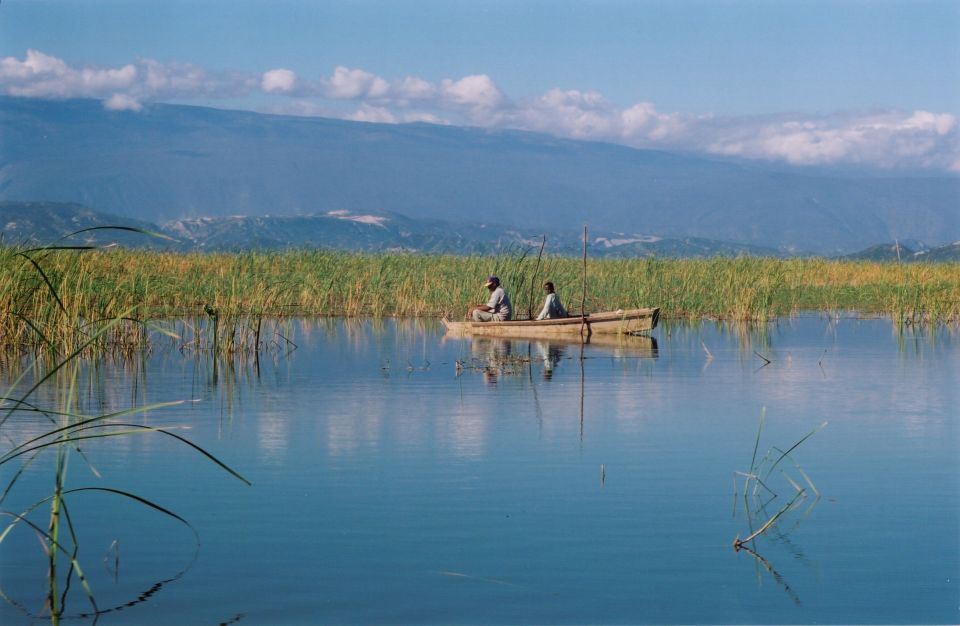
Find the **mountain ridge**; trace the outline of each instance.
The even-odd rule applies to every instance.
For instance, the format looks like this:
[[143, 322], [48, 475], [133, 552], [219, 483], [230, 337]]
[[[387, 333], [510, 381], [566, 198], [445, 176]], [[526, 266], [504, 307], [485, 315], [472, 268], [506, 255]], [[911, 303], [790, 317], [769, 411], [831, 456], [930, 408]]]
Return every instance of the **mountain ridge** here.
[[[121, 244], [130, 247], [182, 251], [228, 251], [318, 248], [348, 251], [465, 254], [491, 254], [509, 252], [541, 245], [541, 236], [547, 236], [547, 252], [554, 254], [580, 254], [582, 244], [581, 231], [553, 229], [539, 232], [490, 223], [453, 224], [438, 220], [416, 220], [400, 214], [382, 211], [356, 213], [345, 210], [337, 210], [318, 215], [286, 216], [238, 216], [191, 218], [155, 224], [90, 209], [77, 204], [38, 202], [29, 203], [0, 201], [0, 241], [12, 244], [42, 245], [60, 240], [69, 233], [94, 227], [103, 229], [80, 233], [76, 242], [91, 245]], [[591, 253], [597, 257], [668, 256], [702, 256], [751, 254], [757, 256], [776, 256], [776, 249], [696, 238], [672, 239], [652, 235], [600, 231], [591, 234]], [[163, 238], [101, 228], [108, 226], [130, 227], [160, 234]]]
[[574, 229], [586, 222], [603, 231], [647, 232], [674, 239], [697, 238], [774, 248], [786, 253], [846, 254], [885, 240], [916, 239], [937, 244], [960, 239], [960, 177], [831, 177], [818, 170], [772, 166], [560, 138], [523, 131], [438, 126], [422, 123], [394, 125], [272, 115], [177, 105], [149, 104], [141, 111], [107, 111], [98, 100], [49, 101], [1, 97], [0, 110], [0, 200], [74, 202], [152, 222], [201, 216], [322, 214], [332, 210], [389, 211], [417, 219], [438, 219], [452, 224], [485, 221], [528, 229]]
[[[286, 216], [238, 216], [191, 218], [155, 224], [98, 211], [76, 204], [0, 201], [0, 242], [11, 244], [43, 245], [59, 241], [101, 246], [115, 244], [136, 248], [181, 251], [230, 251], [317, 248], [348, 251], [462, 254], [487, 254], [510, 253], [539, 246], [542, 236], [546, 236], [548, 254], [580, 255], [582, 243], [582, 230], [551, 230], [540, 232], [504, 225], [481, 223], [453, 224], [439, 220], [416, 220], [403, 215], [384, 211], [359, 213], [339, 209], [318, 215]], [[597, 258], [749, 256], [783, 257], [777, 249], [699, 238], [666, 238], [652, 234], [611, 232], [590, 230], [590, 255]], [[960, 262], [960, 241], [932, 249], [921, 242], [910, 241], [905, 243], [880, 244], [841, 258], [850, 260]], [[160, 234], [162, 238], [105, 227], [122, 226]], [[101, 229], [80, 233], [75, 239], [61, 240], [68, 233], [96, 227]]]

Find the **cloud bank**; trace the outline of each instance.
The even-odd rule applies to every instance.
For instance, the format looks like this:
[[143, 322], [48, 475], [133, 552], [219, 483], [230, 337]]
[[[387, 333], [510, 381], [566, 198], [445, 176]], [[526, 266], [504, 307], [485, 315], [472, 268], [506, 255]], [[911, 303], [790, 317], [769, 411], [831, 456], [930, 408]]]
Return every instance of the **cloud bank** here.
[[275, 99], [268, 112], [307, 116], [320, 116], [381, 123], [429, 122], [439, 124], [463, 124], [493, 129], [516, 129], [546, 133], [566, 138], [605, 141], [633, 147], [678, 150], [804, 165], [858, 165], [889, 168], [919, 168], [960, 172], [960, 125], [954, 115], [936, 112], [888, 110], [811, 115], [803, 114], [727, 117], [661, 111], [651, 102], [637, 102], [625, 107], [616, 105], [597, 92], [554, 89], [535, 96], [511, 98], [485, 73], [432, 82], [413, 75], [391, 80], [362, 69], [338, 66], [327, 76], [303, 77], [284, 67], [262, 72], [211, 72], [200, 66], [143, 59], [118, 67], [79, 67], [37, 50], [28, 50], [23, 59], [12, 57], [0, 58], [0, 93], [12, 96], [44, 98], [88, 97], [101, 99], [108, 110], [140, 112], [146, 103], [171, 99], [202, 100], [268, 95]]

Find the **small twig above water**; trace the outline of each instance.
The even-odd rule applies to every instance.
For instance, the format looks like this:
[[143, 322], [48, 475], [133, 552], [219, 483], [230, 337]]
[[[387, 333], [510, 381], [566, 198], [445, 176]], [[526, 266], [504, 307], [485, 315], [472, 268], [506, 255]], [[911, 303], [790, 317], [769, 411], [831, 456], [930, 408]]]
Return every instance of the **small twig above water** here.
[[298, 349], [299, 346], [279, 331], [275, 331], [275, 334], [281, 338], [289, 345], [293, 346], [292, 350]]
[[407, 368], [406, 368], [408, 372], [421, 371], [428, 371], [430, 367], [430, 361], [425, 359], [425, 365], [417, 367], [418, 366], [414, 366], [410, 360], [407, 360]]
[[[749, 471], [745, 472], [734, 472], [734, 499], [737, 497], [736, 476], [745, 477], [744, 490], [744, 511], [750, 524], [751, 533], [744, 539], [737, 535], [733, 542], [734, 549], [738, 550], [746, 544], [773, 527], [779, 518], [794, 508], [798, 500], [807, 498], [808, 493], [812, 492], [816, 497], [814, 503], [819, 500], [820, 494], [810, 477], [790, 454], [818, 431], [827, 425], [826, 421], [802, 437], [785, 451], [778, 447], [772, 445], [758, 462], [759, 444], [765, 421], [765, 406], [761, 413]], [[771, 483], [773, 472], [784, 460], [788, 460], [806, 483], [806, 488], [781, 468], [779, 474], [793, 490], [794, 494], [790, 501], [772, 516], [765, 512], [765, 506], [778, 497]], [[761, 488], [771, 496], [767, 501], [754, 510], [750, 504], [749, 497], [759, 500], [758, 495]], [[761, 512], [769, 518], [758, 530], [753, 531], [752, 517]], [[734, 504], [734, 517], [736, 514], [736, 504]], [[752, 494], [749, 486], [753, 482]]]
[[119, 540], [115, 539], [109, 546], [106, 554], [103, 559], [104, 565], [108, 572], [112, 574], [115, 582], [117, 582], [119, 578], [119, 571], [120, 553]]

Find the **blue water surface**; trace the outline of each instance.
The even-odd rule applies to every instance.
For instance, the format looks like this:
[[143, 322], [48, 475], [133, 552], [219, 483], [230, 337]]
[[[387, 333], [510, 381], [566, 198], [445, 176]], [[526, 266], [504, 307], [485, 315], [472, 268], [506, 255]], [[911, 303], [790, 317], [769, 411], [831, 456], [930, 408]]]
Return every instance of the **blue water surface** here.
[[[101, 612], [95, 624], [313, 624], [960, 623], [960, 437], [960, 343], [954, 329], [898, 331], [889, 321], [809, 317], [781, 320], [762, 329], [711, 324], [659, 327], [651, 337], [580, 345], [538, 341], [445, 338], [434, 322], [305, 320], [292, 323], [293, 343], [275, 341], [256, 363], [248, 356], [218, 361], [161, 342], [151, 354], [135, 358], [107, 358], [83, 364], [75, 390], [43, 388], [32, 399], [39, 406], [71, 406], [92, 415], [158, 402], [190, 400], [118, 420], [142, 425], [172, 427], [249, 479], [249, 487], [176, 439], [155, 432], [87, 440], [70, 453], [66, 487], [107, 487], [135, 494], [184, 518], [198, 534], [173, 517], [113, 492], [76, 492], [65, 499], [81, 545], [78, 556]], [[35, 533], [20, 524], [0, 546], [0, 624], [49, 623], [45, 608], [49, 565]], [[52, 492], [56, 452], [50, 447], [27, 466], [0, 508], [18, 513]], [[51, 427], [48, 417], [17, 412], [0, 428], [5, 450]], [[75, 576], [66, 595], [65, 623], [92, 624], [91, 603]], [[763, 489], [743, 475], [766, 457], [761, 472], [810, 432], [765, 478]], [[732, 547], [797, 497], [773, 525], [738, 552]], [[22, 466], [22, 458], [0, 466], [3, 487]], [[41, 506], [27, 516], [45, 530], [50, 508]]]

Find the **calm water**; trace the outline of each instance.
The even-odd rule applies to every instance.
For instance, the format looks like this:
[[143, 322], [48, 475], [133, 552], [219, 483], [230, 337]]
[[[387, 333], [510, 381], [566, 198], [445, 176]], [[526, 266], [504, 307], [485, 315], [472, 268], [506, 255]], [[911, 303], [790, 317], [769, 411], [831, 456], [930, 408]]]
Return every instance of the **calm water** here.
[[[960, 461], [960, 338], [947, 332], [899, 335], [888, 321], [805, 317], [781, 322], [760, 333], [713, 325], [655, 330], [654, 339], [584, 347], [528, 341], [446, 340], [434, 323], [304, 322], [295, 326], [296, 351], [266, 354], [259, 363], [218, 364], [163, 348], [141, 361], [101, 361], [83, 370], [78, 401], [91, 413], [168, 400], [198, 400], [124, 419], [141, 424], [190, 427], [176, 432], [209, 450], [252, 481], [247, 487], [171, 437], [153, 434], [87, 441], [71, 458], [67, 487], [99, 486], [131, 491], [185, 517], [200, 534], [199, 551], [189, 529], [168, 516], [103, 491], [73, 494], [67, 504], [82, 546], [78, 555], [102, 609], [124, 607], [101, 615], [96, 624], [540, 623], [957, 623], [960, 619]], [[0, 545], [0, 624], [41, 623], [48, 569], [35, 535], [23, 528]], [[786, 449], [827, 421], [765, 480], [778, 497], [742, 488], [753, 452], [763, 407], [767, 416], [757, 457], [774, 447]], [[1, 508], [16, 512], [52, 491], [52, 450], [31, 463]], [[41, 416], [13, 417], [2, 429], [4, 449], [47, 427]], [[734, 551], [732, 541], [755, 530], [794, 496], [793, 480], [808, 493], [744, 550]], [[74, 578], [66, 614], [84, 613], [90, 606]], [[0, 465], [4, 485], [20, 465]], [[48, 512], [30, 517], [45, 529]], [[54, 403], [49, 389], [35, 401]], [[76, 616], [64, 623], [93, 623]]]

